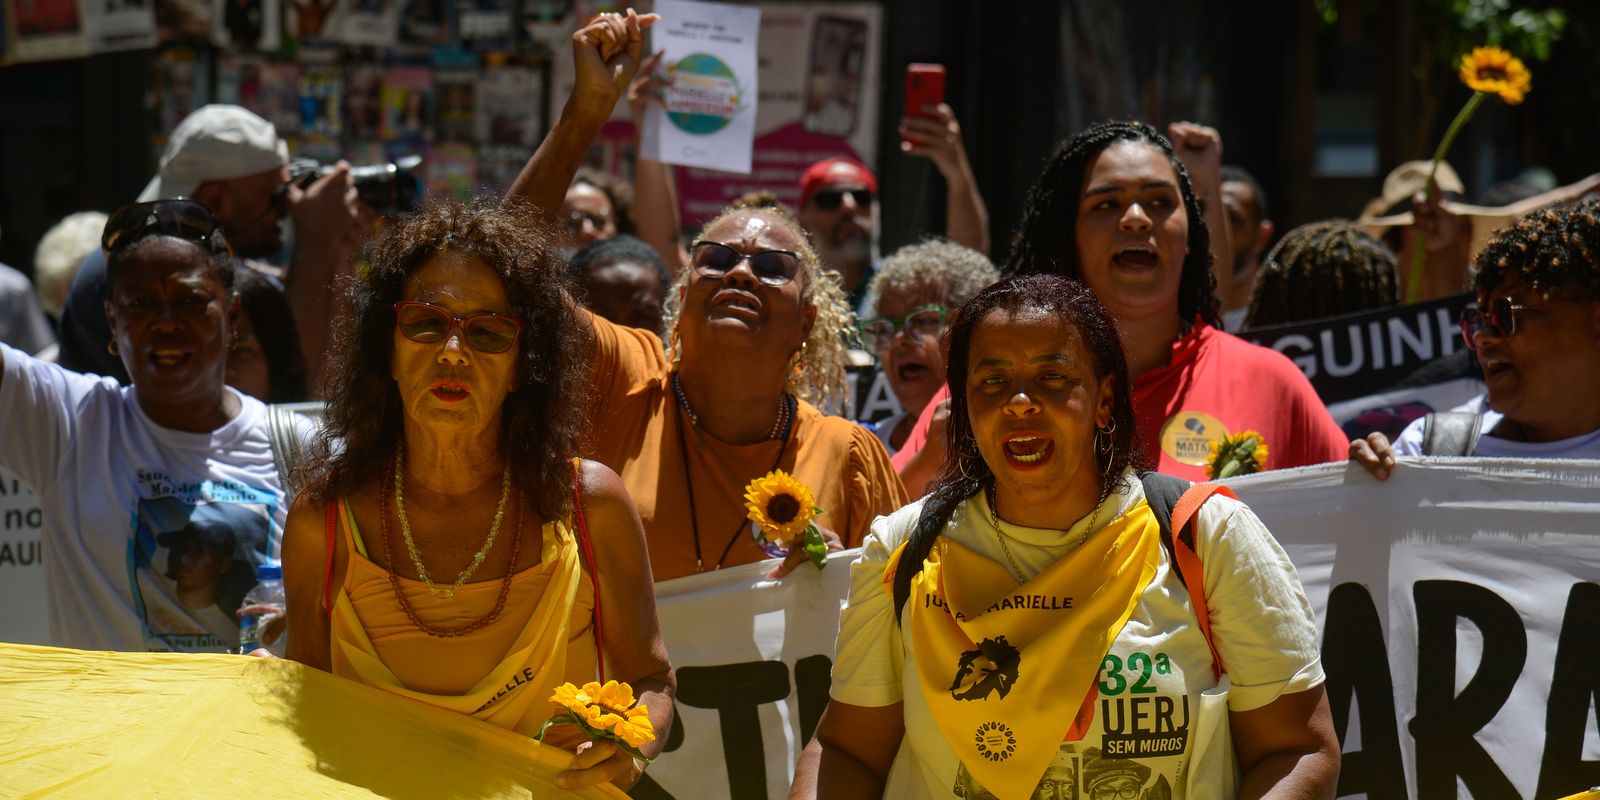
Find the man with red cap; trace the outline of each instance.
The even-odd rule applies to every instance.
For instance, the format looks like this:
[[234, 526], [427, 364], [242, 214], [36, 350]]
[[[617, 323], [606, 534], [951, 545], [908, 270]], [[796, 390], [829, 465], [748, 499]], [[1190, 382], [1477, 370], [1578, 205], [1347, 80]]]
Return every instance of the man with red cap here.
[[[811, 235], [818, 253], [826, 266], [839, 272], [853, 309], [862, 314], [861, 305], [875, 262], [877, 179], [866, 166], [851, 158], [837, 156], [814, 163], [802, 174], [799, 220]], [[903, 117], [900, 128], [902, 153], [930, 159], [944, 178], [947, 186], [945, 238], [985, 254], [989, 252], [987, 211], [972, 174], [954, 113], [946, 103], [924, 107], [924, 115]]]

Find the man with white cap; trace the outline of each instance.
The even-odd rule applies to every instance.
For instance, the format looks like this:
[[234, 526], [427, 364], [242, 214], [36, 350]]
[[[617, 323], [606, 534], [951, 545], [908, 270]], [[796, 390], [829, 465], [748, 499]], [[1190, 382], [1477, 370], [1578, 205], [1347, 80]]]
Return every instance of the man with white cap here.
[[[172, 132], [158, 172], [137, 198], [140, 202], [182, 196], [203, 202], [212, 212], [241, 260], [277, 257], [283, 249], [281, 222], [286, 215], [294, 223], [294, 246], [282, 284], [299, 329], [302, 348], [312, 386], [321, 363], [333, 310], [329, 285], [335, 276], [347, 270], [369, 231], [374, 212], [359, 202], [345, 162], [303, 190], [290, 182], [287, 147], [270, 122], [239, 106], [212, 104], [193, 111]], [[105, 350], [111, 335], [104, 311], [105, 255], [96, 249], [79, 270], [62, 313], [60, 364], [71, 369], [128, 380], [118, 359]], [[269, 274], [279, 272], [266, 264], [247, 264]]]

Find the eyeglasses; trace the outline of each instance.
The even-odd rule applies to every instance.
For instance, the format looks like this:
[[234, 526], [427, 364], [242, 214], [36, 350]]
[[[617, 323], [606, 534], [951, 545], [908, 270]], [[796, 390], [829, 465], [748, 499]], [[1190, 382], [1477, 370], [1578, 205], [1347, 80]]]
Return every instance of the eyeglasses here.
[[939, 304], [928, 304], [915, 309], [905, 316], [898, 318], [883, 316], [857, 322], [858, 330], [866, 337], [870, 338], [877, 349], [882, 350], [892, 349], [897, 332], [903, 331], [906, 338], [936, 338], [943, 332], [949, 309]]
[[812, 201], [818, 208], [831, 211], [840, 208], [845, 195], [849, 195], [857, 207], [864, 208], [870, 206], [873, 200], [873, 194], [871, 190], [863, 188], [846, 190], [836, 189], [827, 189], [821, 190], [812, 195]]
[[1536, 306], [1514, 303], [1510, 297], [1499, 297], [1490, 301], [1486, 312], [1473, 303], [1463, 310], [1460, 319], [1461, 333], [1469, 350], [1476, 350], [1475, 336], [1486, 329], [1492, 335], [1498, 338], [1508, 338], [1516, 335], [1518, 330], [1519, 314], [1526, 312], [1536, 312], [1544, 306], [1577, 302], [1568, 300], [1551, 300]]
[[748, 261], [752, 272], [759, 282], [765, 285], [775, 287], [784, 285], [793, 280], [800, 267], [800, 257], [796, 252], [781, 250], [766, 250], [750, 254], [745, 254], [725, 244], [701, 240], [691, 246], [693, 267], [700, 275], [711, 278], [720, 278], [737, 267], [739, 263]]
[[475, 350], [487, 354], [503, 353], [516, 346], [522, 325], [520, 321], [512, 317], [491, 312], [483, 312], [460, 317], [437, 305], [418, 301], [401, 301], [394, 304], [397, 328], [404, 337], [411, 341], [422, 344], [432, 344], [445, 339], [453, 327], [461, 327], [465, 342]]
[[200, 202], [184, 198], [173, 198], [133, 204], [120, 208], [109, 217], [102, 233], [101, 246], [108, 255], [125, 246], [153, 234], [167, 235], [191, 241], [210, 244], [213, 237], [221, 228], [207, 207]]

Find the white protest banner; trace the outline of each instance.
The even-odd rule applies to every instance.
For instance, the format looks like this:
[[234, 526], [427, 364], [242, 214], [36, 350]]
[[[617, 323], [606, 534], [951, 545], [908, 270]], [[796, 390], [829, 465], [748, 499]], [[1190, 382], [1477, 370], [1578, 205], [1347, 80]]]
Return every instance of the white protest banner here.
[[[1404, 462], [1384, 485], [1345, 463], [1270, 473], [1229, 482], [1277, 536], [1295, 563], [1323, 630], [1323, 662], [1330, 701], [1345, 753], [1339, 793], [1381, 798], [1484, 797], [1560, 797], [1600, 783], [1600, 731], [1594, 722], [1600, 685], [1600, 474], [1600, 462], [1426, 459]], [[811, 734], [826, 698], [837, 609], [847, 590], [849, 552], [836, 554], [820, 576], [804, 567], [779, 584], [759, 580], [770, 565], [753, 565], [660, 584], [658, 605], [664, 638], [679, 676], [679, 724], [634, 798], [782, 797], [800, 745]]]
[[826, 704], [840, 607], [848, 592], [850, 566], [859, 550], [833, 553], [821, 572], [806, 563], [780, 581], [764, 580], [775, 562], [755, 563], [657, 583], [657, 609], [677, 680], [677, 719], [663, 755], [649, 768], [644, 782], [629, 793], [635, 799], [782, 797], [788, 790], [794, 765]]
[[42, 556], [43, 513], [36, 495], [23, 483], [5, 470], [0, 470], [0, 642], [31, 644], [49, 644], [48, 612]]
[[758, 8], [688, 0], [658, 0], [655, 9], [662, 19], [652, 27], [655, 49], [664, 53], [661, 64], [673, 82], [667, 93], [665, 107], [652, 103], [645, 116], [641, 142], [641, 155], [660, 162], [739, 173], [750, 173], [754, 137], [758, 86], [756, 51], [762, 11]]

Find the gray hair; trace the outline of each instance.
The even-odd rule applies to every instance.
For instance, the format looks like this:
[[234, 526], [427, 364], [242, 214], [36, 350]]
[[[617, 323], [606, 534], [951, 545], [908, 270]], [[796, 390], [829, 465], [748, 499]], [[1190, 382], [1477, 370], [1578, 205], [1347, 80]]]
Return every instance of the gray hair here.
[[72, 214], [59, 221], [43, 236], [36, 248], [34, 259], [34, 278], [41, 305], [50, 316], [59, 318], [69, 289], [76, 273], [84, 258], [100, 247], [100, 240], [108, 215], [97, 211], [85, 211]]
[[926, 286], [939, 294], [943, 304], [953, 311], [987, 287], [999, 280], [999, 272], [986, 256], [976, 251], [943, 239], [931, 238], [898, 249], [879, 266], [867, 289], [867, 307], [878, 313], [878, 303], [884, 293]]

